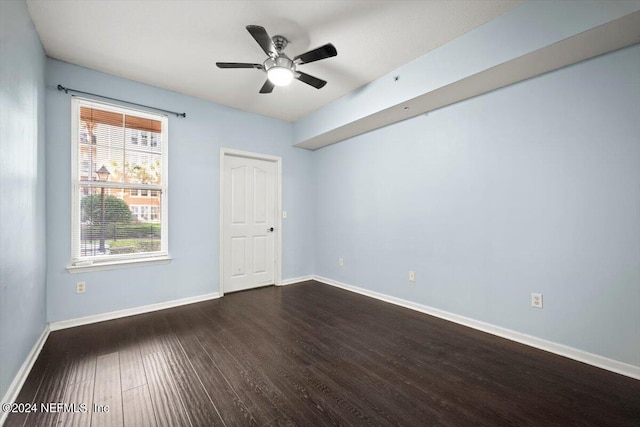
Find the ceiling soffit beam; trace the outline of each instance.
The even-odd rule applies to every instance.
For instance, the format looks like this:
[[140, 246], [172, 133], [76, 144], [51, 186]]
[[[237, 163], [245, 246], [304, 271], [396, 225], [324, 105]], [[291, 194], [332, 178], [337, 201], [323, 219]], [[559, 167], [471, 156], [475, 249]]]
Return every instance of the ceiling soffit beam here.
[[600, 55], [632, 45], [640, 42], [640, 10], [593, 28], [456, 81], [389, 107], [295, 143], [297, 147], [314, 150], [343, 140], [358, 135], [459, 102], [466, 99], [503, 87]]
[[404, 120], [516, 83], [581, 61], [639, 43], [640, 43], [640, 12], [636, 12], [512, 60], [399, 104], [378, 112], [297, 144], [295, 146], [313, 150]]

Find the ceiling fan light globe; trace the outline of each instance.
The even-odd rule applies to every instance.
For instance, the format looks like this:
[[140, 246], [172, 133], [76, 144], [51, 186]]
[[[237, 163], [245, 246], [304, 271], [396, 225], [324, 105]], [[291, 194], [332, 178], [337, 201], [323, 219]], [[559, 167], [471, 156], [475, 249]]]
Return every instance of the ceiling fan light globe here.
[[274, 66], [267, 71], [267, 77], [274, 85], [279, 86], [286, 86], [290, 84], [294, 77], [293, 72], [290, 68], [282, 67], [278, 66]]

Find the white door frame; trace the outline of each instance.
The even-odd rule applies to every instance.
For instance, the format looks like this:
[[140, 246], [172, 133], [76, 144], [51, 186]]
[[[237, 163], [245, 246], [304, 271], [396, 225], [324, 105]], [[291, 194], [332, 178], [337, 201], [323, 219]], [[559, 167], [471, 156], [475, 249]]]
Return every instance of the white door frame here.
[[221, 297], [224, 296], [224, 213], [223, 205], [224, 184], [224, 164], [225, 158], [230, 156], [261, 160], [272, 162], [276, 164], [276, 184], [275, 207], [274, 258], [275, 265], [274, 272], [274, 285], [281, 286], [282, 255], [281, 236], [282, 214], [282, 169], [281, 167], [282, 161], [281, 157], [240, 150], [220, 147], [220, 183], [219, 206], [219, 293]]

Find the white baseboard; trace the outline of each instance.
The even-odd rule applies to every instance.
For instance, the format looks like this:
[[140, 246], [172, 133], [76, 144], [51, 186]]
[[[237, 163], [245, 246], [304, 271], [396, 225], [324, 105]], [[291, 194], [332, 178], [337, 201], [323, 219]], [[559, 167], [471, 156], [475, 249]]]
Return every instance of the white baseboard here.
[[306, 281], [313, 280], [315, 276], [309, 275], [308, 276], [304, 276], [282, 280], [282, 281], [279, 286], [284, 286], [298, 283]]
[[49, 323], [49, 330], [54, 331], [94, 323], [140, 314], [161, 310], [194, 303], [215, 299], [220, 297], [218, 292], [164, 302], [104, 313], [84, 317], [52, 322]]
[[636, 379], [640, 379], [640, 366], [636, 366], [571, 347], [490, 324], [417, 303], [358, 287], [346, 284], [330, 279], [314, 275], [313, 280], [387, 302], [450, 321], [520, 343], [604, 369]]
[[[1, 401], [3, 403], [14, 403], [18, 396], [20, 391], [41, 351], [50, 333], [50, 329], [48, 325], [46, 325], [42, 333], [33, 346], [19, 370], [15, 376], [7, 391]], [[8, 415], [8, 412], [0, 411], [0, 426], [3, 425]]]

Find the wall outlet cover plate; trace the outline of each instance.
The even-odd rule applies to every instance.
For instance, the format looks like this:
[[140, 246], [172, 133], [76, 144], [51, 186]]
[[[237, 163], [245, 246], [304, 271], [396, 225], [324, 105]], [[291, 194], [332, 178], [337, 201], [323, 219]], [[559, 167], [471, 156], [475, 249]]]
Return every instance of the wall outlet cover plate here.
[[543, 295], [540, 293], [532, 293], [531, 296], [531, 306], [535, 308], [543, 308]]

